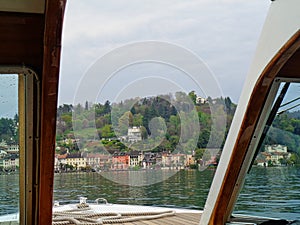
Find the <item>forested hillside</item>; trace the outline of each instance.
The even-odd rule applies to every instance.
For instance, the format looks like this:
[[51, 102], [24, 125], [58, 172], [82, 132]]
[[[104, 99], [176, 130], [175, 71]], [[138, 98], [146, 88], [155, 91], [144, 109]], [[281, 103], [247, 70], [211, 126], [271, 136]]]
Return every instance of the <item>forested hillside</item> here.
[[265, 141], [264, 144], [270, 145], [274, 144], [278, 144], [285, 145], [288, 147], [288, 151], [291, 152], [300, 153], [300, 111], [296, 111], [292, 112], [286, 112], [282, 114], [277, 115], [268, 133]]
[[[181, 148], [187, 148], [191, 141], [196, 141], [196, 154], [202, 154], [205, 147], [217, 148], [223, 145], [235, 111], [236, 106], [228, 97], [215, 99], [208, 98], [205, 102], [196, 102], [197, 97], [193, 91], [188, 94], [178, 93], [174, 96], [170, 95], [126, 100], [117, 104], [107, 101], [103, 104], [91, 104], [87, 102], [83, 105], [79, 104], [75, 106], [64, 104], [58, 107], [57, 120], [57, 143], [63, 147], [62, 151], [67, 149], [71, 151], [77, 151], [81, 148], [85, 148], [89, 151], [96, 151], [99, 145], [94, 146], [89, 143], [92, 140], [96, 141], [100, 140], [106, 149], [127, 151], [128, 147], [119, 140], [119, 137], [126, 135], [128, 127], [136, 126], [141, 128], [143, 141], [150, 146], [152, 151], [172, 151], [177, 147], [181, 139], [182, 144]], [[261, 150], [263, 150], [265, 144], [269, 145], [276, 144], [286, 145], [289, 152], [300, 153], [300, 111], [293, 111], [277, 115], [268, 133]], [[8, 144], [18, 144], [18, 114], [13, 118], [0, 118], [0, 141], [4, 141]], [[188, 114], [193, 110], [196, 112], [200, 127], [197, 138], [191, 131], [183, 131], [185, 135], [182, 134], [183, 130], [182, 128], [193, 127], [192, 120], [193, 114]], [[78, 149], [77, 143], [63, 143], [63, 140], [76, 138], [82, 140]], [[194, 108], [189, 109], [191, 106], [186, 100], [187, 95], [191, 99]], [[224, 122], [224, 115], [226, 116], [224, 129], [218, 125]], [[156, 128], [151, 130], [151, 123], [152, 125], [156, 118]], [[76, 132], [76, 137], [74, 135], [73, 126], [75, 126]]]
[[[128, 146], [124, 145], [119, 139], [127, 134], [128, 127], [139, 126], [142, 132], [143, 146], [137, 144], [133, 144], [129, 147], [136, 149], [150, 146], [152, 151], [168, 151], [172, 152], [176, 147], [178, 151], [184, 152], [188, 149], [192, 149], [201, 154], [206, 147], [213, 148], [218, 148], [222, 147], [234, 114], [236, 106], [228, 97], [215, 99], [207, 98], [206, 101], [199, 102], [195, 93], [191, 92], [187, 94], [179, 92], [174, 95], [163, 95], [156, 97], [150, 97], [138, 99], [131, 99], [118, 103], [111, 103], [108, 101], [103, 104], [91, 104], [87, 102], [83, 105], [79, 104], [75, 106], [65, 104], [58, 107], [57, 130], [57, 142], [60, 143], [64, 140], [70, 138], [75, 138], [80, 139], [79, 147], [91, 151], [96, 150], [99, 146], [92, 148], [89, 143], [93, 140], [101, 140], [106, 149], [128, 151]], [[77, 151], [77, 147], [73, 144], [63, 144], [68, 150]], [[194, 122], [196, 118], [198, 125]], [[76, 132], [74, 136], [73, 127]], [[195, 148], [191, 147], [195, 144]]]
[[14, 115], [16, 116], [12, 119], [13, 118], [0, 118], [0, 142], [3, 141], [4, 141], [8, 144], [18, 144], [18, 115]]

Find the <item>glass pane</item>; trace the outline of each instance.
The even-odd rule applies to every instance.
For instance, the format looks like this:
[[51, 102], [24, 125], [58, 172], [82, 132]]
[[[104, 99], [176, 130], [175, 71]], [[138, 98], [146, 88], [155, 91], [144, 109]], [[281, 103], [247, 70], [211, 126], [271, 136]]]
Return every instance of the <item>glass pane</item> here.
[[[235, 210], [238, 213], [244, 213], [293, 220], [300, 219], [300, 166], [300, 104], [300, 83], [291, 83], [277, 112], [274, 120], [270, 126], [250, 173], [247, 175], [245, 185], [239, 197]], [[276, 99], [282, 91], [285, 83], [281, 83]]]
[[[19, 212], [19, 134], [18, 101], [18, 75], [8, 74], [10, 75], [1, 74], [0, 77], [0, 188], [1, 192], [0, 197], [0, 221], [6, 220], [16, 220], [16, 213]], [[4, 217], [4, 215], [9, 215], [8, 217]]]
[[[208, 67], [189, 50], [179, 46], [177, 41], [173, 37], [173, 32], [165, 29], [169, 23], [174, 24], [181, 19], [196, 28], [199, 24], [196, 19], [186, 13], [187, 8], [178, 9], [175, 5], [168, 10], [173, 10], [171, 16], [158, 23], [159, 18], [150, 16], [148, 20], [134, 25], [135, 32], [142, 35], [145, 28], [154, 36], [146, 37], [165, 41], [159, 42], [143, 42], [144, 38], [122, 40], [131, 30], [122, 29], [115, 36], [124, 46], [120, 48], [112, 48], [108, 54], [107, 49], [110, 31], [106, 30], [108, 35], [105, 39], [94, 40], [100, 55], [107, 54], [93, 64], [87, 72], [83, 74], [72, 102], [60, 102], [58, 109], [56, 145], [54, 199], [62, 203], [73, 203], [78, 201], [78, 197], [83, 196], [93, 200], [100, 197], [105, 198], [112, 203], [179, 207], [195, 209], [203, 209], [221, 152], [236, 106], [229, 97], [224, 97]], [[120, 25], [129, 18], [118, 10], [128, 5], [116, 0], [114, 4], [97, 8], [97, 14], [111, 19], [111, 26]], [[85, 7], [78, 2], [69, 2], [67, 11], [64, 37], [68, 40], [67, 33], [73, 30], [71, 24], [81, 16], [85, 18], [86, 12], [82, 11]], [[130, 14], [130, 18], [142, 16], [144, 11], [162, 11], [156, 4], [144, 4], [144, 2], [135, 2], [134, 10]], [[69, 75], [62, 74], [60, 94], [69, 94], [72, 90], [64, 87], [64, 82], [73, 82]], [[74, 49], [67, 40], [64, 45], [63, 63], [67, 63], [67, 55], [73, 55]], [[180, 29], [175, 33], [181, 37], [185, 37], [185, 31]], [[71, 14], [80, 9], [81, 13], [74, 18]], [[181, 43], [185, 46], [194, 46], [194, 42]], [[80, 56], [76, 54], [72, 60], [78, 60]]]

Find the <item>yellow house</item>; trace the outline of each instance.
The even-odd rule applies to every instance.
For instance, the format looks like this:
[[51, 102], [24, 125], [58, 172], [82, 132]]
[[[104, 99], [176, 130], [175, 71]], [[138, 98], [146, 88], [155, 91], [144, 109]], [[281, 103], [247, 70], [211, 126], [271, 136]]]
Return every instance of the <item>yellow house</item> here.
[[81, 154], [82, 153], [75, 153], [67, 155], [66, 160], [66, 164], [72, 166], [77, 170], [82, 170], [80, 169], [86, 168], [87, 163], [86, 162], [86, 158], [83, 158]]

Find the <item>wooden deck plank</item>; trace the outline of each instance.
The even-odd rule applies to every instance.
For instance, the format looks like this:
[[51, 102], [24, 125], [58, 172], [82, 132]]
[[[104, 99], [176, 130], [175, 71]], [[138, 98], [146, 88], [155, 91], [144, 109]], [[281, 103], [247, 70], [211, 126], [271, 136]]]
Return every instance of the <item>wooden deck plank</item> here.
[[[147, 219], [138, 221], [123, 223], [114, 223], [112, 224], [123, 225], [198, 225], [200, 221], [201, 215], [200, 213], [176, 213], [175, 215], [162, 218], [158, 219], [150, 219], [152, 220]], [[250, 222], [254, 223], [259, 224], [262, 222], [268, 221], [268, 219], [264, 218], [260, 218], [248, 216], [239, 216], [231, 218], [231, 222]]]
[[180, 213], [179, 212], [178, 217], [183, 218], [187, 218], [187, 217], [194, 220], [195, 221], [199, 221], [201, 216], [201, 214], [197, 213]]
[[[141, 221], [138, 221], [133, 224], [137, 225], [158, 225], [157, 220], [145, 220]], [[124, 225], [129, 225], [127, 223]]]
[[[197, 225], [199, 224], [201, 215], [197, 213], [177, 213], [173, 216], [171, 216], [163, 218], [150, 220], [143, 220], [134, 222], [118, 224], [121, 225], [187, 225], [185, 224], [192, 225]], [[267, 219], [246, 217], [239, 217], [237, 218], [233, 218], [230, 220], [237, 222], [254, 222], [259, 223], [267, 221]]]
[[199, 224], [200, 219], [200, 215], [198, 214], [179, 214], [173, 217], [165, 218], [173, 224]]
[[[192, 225], [198, 225], [200, 220], [201, 214], [199, 213], [175, 213], [175, 215], [172, 215], [157, 219], [147, 219], [129, 222], [126, 223], [122, 222], [117, 223], [117, 220], [115, 224], [114, 222], [113, 224], [124, 225], [187, 225], [185, 224]], [[103, 224], [109, 224], [109, 221], [105, 221], [108, 222]], [[123, 219], [127, 218], [131, 218], [129, 217], [123, 217]]]
[[127, 223], [122, 223], [122, 225], [181, 225], [185, 224], [194, 225], [198, 225], [200, 220], [200, 216], [202, 215], [195, 213], [177, 213], [173, 216], [157, 219], [149, 220], [145, 220]]

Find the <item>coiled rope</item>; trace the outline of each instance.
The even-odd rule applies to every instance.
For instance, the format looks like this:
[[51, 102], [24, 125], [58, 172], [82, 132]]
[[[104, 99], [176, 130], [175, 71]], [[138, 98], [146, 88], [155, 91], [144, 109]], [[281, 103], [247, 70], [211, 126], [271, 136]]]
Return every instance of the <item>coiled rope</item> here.
[[157, 219], [161, 218], [175, 215], [175, 211], [170, 210], [166, 211], [156, 212], [140, 212], [120, 213], [110, 212], [102, 213], [98, 213], [94, 211], [86, 204], [84, 205], [81, 204], [77, 205], [77, 209], [61, 211], [53, 213], [52, 225], [96, 225], [109, 224], [122, 223], [133, 222], [143, 220], [148, 220]]

